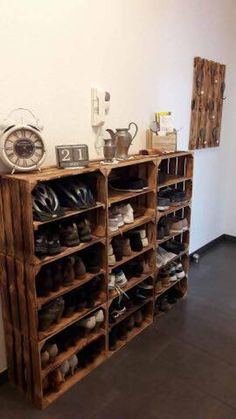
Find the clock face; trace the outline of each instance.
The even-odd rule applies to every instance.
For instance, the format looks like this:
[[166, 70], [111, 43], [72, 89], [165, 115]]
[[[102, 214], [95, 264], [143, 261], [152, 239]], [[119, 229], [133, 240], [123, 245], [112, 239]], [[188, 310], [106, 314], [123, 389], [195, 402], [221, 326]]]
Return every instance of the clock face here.
[[4, 149], [6, 157], [11, 165], [13, 166], [25, 168], [30, 168], [38, 165], [44, 156], [45, 151], [43, 142], [40, 135], [36, 131], [29, 128], [21, 128], [13, 130], [5, 140]]

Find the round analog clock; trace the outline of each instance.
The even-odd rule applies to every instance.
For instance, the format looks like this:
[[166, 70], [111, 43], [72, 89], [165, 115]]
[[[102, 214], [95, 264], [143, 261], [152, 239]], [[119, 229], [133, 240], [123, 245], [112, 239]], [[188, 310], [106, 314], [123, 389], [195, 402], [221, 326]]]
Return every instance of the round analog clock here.
[[45, 148], [39, 127], [28, 124], [14, 124], [5, 122], [2, 131], [0, 140], [1, 142], [1, 157], [6, 166], [12, 169], [12, 172], [17, 171], [29, 171], [37, 169], [43, 163], [45, 156]]

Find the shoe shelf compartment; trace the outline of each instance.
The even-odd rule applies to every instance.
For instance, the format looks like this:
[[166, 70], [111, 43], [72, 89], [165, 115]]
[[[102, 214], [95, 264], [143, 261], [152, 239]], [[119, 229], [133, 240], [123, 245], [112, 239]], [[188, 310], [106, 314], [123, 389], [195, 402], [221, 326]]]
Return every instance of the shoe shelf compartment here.
[[105, 270], [100, 268], [99, 272], [95, 273], [91, 273], [87, 272], [82, 278], [75, 278], [72, 285], [62, 286], [59, 290], [54, 292], [50, 292], [49, 295], [45, 296], [37, 297], [37, 306], [39, 310], [43, 305], [48, 303], [56, 298], [57, 298], [73, 290], [77, 289], [85, 284], [89, 282], [94, 278], [98, 276], [105, 275]]
[[[94, 348], [94, 356], [86, 362], [83, 359], [81, 363], [80, 358], [79, 360], [78, 367], [73, 375], [69, 374], [63, 380], [56, 388], [49, 390], [45, 391], [43, 397], [42, 404], [43, 405], [39, 406], [44, 408], [63, 395], [67, 391], [75, 384], [82, 379], [87, 375], [93, 370], [104, 362], [107, 357], [106, 354], [106, 350], [105, 337], [100, 337], [99, 339], [93, 342], [87, 347], [85, 349], [92, 345], [97, 345]], [[50, 386], [50, 374], [48, 377], [49, 384]]]
[[158, 177], [157, 181], [158, 185], [158, 190], [165, 187], [173, 185], [177, 185], [191, 180], [193, 175], [193, 157], [189, 152], [184, 155], [172, 157], [168, 156], [163, 156], [160, 158], [158, 158]]
[[170, 208], [164, 211], [158, 211], [157, 209], [157, 222], [161, 218], [171, 214], [171, 215], [174, 214], [180, 210], [181, 210], [187, 207], [191, 208], [191, 200], [189, 200], [184, 203], [184, 204], [176, 206], [170, 206]]
[[[153, 276], [153, 271], [149, 270], [151, 271], [148, 273], [142, 274], [139, 276], [135, 276], [128, 279], [127, 283], [122, 289], [123, 292], [127, 292], [129, 290], [133, 288], [147, 279]], [[113, 290], [109, 292], [109, 301], [115, 300], [113, 299], [119, 296], [118, 291], [114, 290]]]
[[59, 220], [61, 221], [72, 217], [77, 216], [84, 215], [90, 211], [92, 211], [101, 208], [105, 209], [105, 204], [98, 202], [97, 201], [95, 205], [88, 208], [83, 209], [79, 210], [65, 210], [65, 214], [64, 215], [53, 220], [41, 221], [33, 221], [33, 227], [36, 232], [40, 227], [42, 227], [43, 226]]
[[168, 237], [164, 237], [163, 239], [157, 240], [157, 243], [160, 245], [165, 242], [177, 237], [180, 235], [184, 234], [184, 233], [189, 231], [189, 228], [186, 229], [181, 231], [176, 232], [172, 232]]
[[65, 351], [58, 354], [53, 362], [49, 363], [46, 367], [42, 368], [42, 379], [44, 379], [49, 373], [62, 365], [66, 360], [70, 359], [73, 355], [78, 353], [87, 346], [98, 339], [102, 336], [105, 336], [106, 331], [100, 328], [87, 336], [80, 338], [76, 344], [70, 347]]
[[150, 302], [153, 303], [153, 298], [151, 297], [149, 298], [148, 298], [144, 301], [139, 303], [135, 303], [122, 314], [118, 317], [114, 323], [110, 323], [109, 326], [109, 332], [121, 322], [139, 310], [145, 305]]
[[142, 215], [134, 219], [134, 222], [130, 223], [131, 224], [126, 224], [118, 229], [117, 231], [112, 231], [114, 232], [109, 231], [108, 234], [109, 238], [116, 237], [114, 236], [122, 235], [126, 232], [132, 230], [145, 224], [150, 221], [154, 221], [155, 219], [155, 214], [154, 210], [149, 209]]
[[61, 259], [62, 258], [72, 255], [88, 248], [98, 243], [105, 244], [105, 239], [103, 238], [99, 238], [95, 236], [92, 236], [92, 240], [88, 242], [81, 243], [77, 246], [71, 247], [64, 247], [62, 251], [59, 253], [55, 255], [51, 256], [40, 257], [40, 258], [35, 256], [34, 259], [34, 263], [41, 266]]
[[143, 247], [143, 249], [141, 251], [137, 252], [132, 251], [130, 256], [123, 256], [121, 260], [116, 262], [114, 265], [108, 267], [110, 272], [114, 269], [121, 266], [126, 263], [132, 260], [137, 257], [142, 255], [147, 252], [154, 249], [154, 245], [152, 244], [153, 245], [149, 245], [145, 247]]
[[[15, 386], [38, 408], [44, 408], [60, 397], [75, 384], [140, 333], [152, 323], [155, 298], [154, 288], [143, 302], [136, 301], [113, 323], [109, 326], [109, 307], [118, 295], [117, 291], [108, 292], [109, 273], [120, 267], [124, 272], [128, 264], [144, 258], [151, 269], [138, 276], [127, 274], [128, 280], [122, 290], [131, 295], [135, 294], [135, 288], [144, 281], [153, 283], [159, 270], [156, 266], [156, 250], [159, 244], [156, 236], [157, 220], [172, 213], [176, 215], [190, 213], [191, 207], [193, 159], [190, 153], [181, 152], [160, 156], [135, 156], [129, 160], [110, 165], [104, 165], [98, 162], [90, 163], [90, 168], [63, 170], [52, 167], [44, 169], [39, 172], [2, 175], [0, 187], [0, 221], [4, 228], [0, 233], [1, 293], [9, 377], [9, 381]], [[68, 179], [80, 180], [88, 184], [95, 198], [95, 205], [85, 209], [64, 209], [64, 214], [50, 220], [37, 220], [33, 218], [32, 203], [32, 192], [39, 183], [45, 183], [49, 186]], [[70, 247], [63, 247], [60, 253], [47, 255], [43, 257], [35, 255], [35, 235], [43, 231], [47, 234], [58, 226], [71, 223], [85, 218], [91, 223], [92, 240]], [[66, 261], [80, 256], [85, 264], [84, 256], [95, 249], [95, 254], [100, 255], [100, 265], [96, 272], [86, 268], [86, 273], [80, 275], [51, 288], [46, 283], [49, 277], [45, 276], [45, 289], [37, 294], [38, 278], [43, 270], [47, 270], [60, 262], [64, 267]], [[92, 284], [96, 277], [102, 278], [100, 291], [94, 298], [94, 302], [79, 306], [76, 311], [66, 303], [68, 317], [61, 317], [57, 323], [50, 324], [45, 330], [38, 331], [38, 312], [57, 301], [70, 301], [70, 296], [79, 293]], [[101, 308], [104, 312], [104, 321], [101, 326], [89, 333], [80, 336], [57, 354], [53, 361], [46, 365], [41, 365], [41, 350], [45, 344], [56, 342], [58, 337], [73, 330], [81, 320], [91, 316]], [[112, 266], [108, 265], [109, 244], [112, 240], [118, 239], [132, 230], [146, 228], [148, 245], [140, 250], [120, 259]], [[157, 191], [168, 185], [185, 191], [188, 200], [163, 212], [157, 211]], [[108, 232], [108, 223], [109, 213], [112, 208], [129, 202], [134, 211], [134, 222], [120, 227], [118, 231]], [[118, 191], [108, 187], [111, 181], [117, 178], [123, 178], [126, 185], [128, 177], [139, 177], [147, 181], [147, 188], [137, 191]], [[78, 367], [62, 379], [58, 369], [74, 355], [78, 355]], [[175, 236], [176, 240], [183, 240], [186, 245], [186, 249], [166, 264], [179, 260], [187, 264], [188, 254], [189, 232]], [[142, 321], [131, 327], [129, 322], [127, 332], [122, 334], [120, 329], [134, 316], [142, 313]], [[116, 347], [109, 351], [109, 337], [117, 331]], [[160, 171], [166, 173], [166, 179], [159, 185]], [[186, 275], [189, 268], [186, 264]], [[172, 286], [178, 287], [179, 282]], [[94, 261], [95, 256], [89, 260]]]
[[[135, 251], [131, 250], [131, 254], [128, 256], [124, 256], [114, 264], [108, 267], [110, 271], [128, 262], [137, 257], [142, 255], [147, 252], [154, 249], [156, 240], [155, 227], [155, 222], [152, 221], [150, 222], [142, 225], [142, 228], [146, 230], [146, 236], [148, 240], [148, 245], [143, 247], [140, 251]], [[113, 240], [109, 240], [110, 243], [113, 244]]]
[[[41, 177], [31, 173], [28, 177], [19, 175], [9, 176], [7, 175], [1, 180], [2, 194], [4, 196], [2, 209], [6, 233], [1, 252], [31, 264], [41, 263], [41, 259], [35, 256], [34, 229], [34, 224], [32, 204], [32, 192], [35, 187], [40, 182]], [[99, 240], [106, 235], [104, 230], [105, 220], [105, 212], [106, 200], [106, 189], [104, 176], [96, 169], [91, 169], [86, 176], [80, 175], [80, 171], [77, 169], [77, 176], [71, 176], [68, 170], [66, 172], [69, 179], [77, 180], [87, 182], [93, 192], [96, 188], [95, 199], [103, 205], [93, 211], [98, 212], [98, 216], [99, 224], [95, 226], [93, 233], [93, 240]], [[53, 256], [45, 256], [44, 261], [57, 259], [61, 257], [61, 253], [70, 254], [74, 252], [74, 248], [67, 248], [62, 252]], [[44, 230], [47, 234], [51, 225], [54, 227], [58, 220], [54, 218], [50, 223], [41, 226]], [[51, 183], [57, 182], [60, 176], [56, 176], [49, 180], [47, 177], [47, 183], [50, 187]], [[83, 212], [83, 216], [90, 217], [90, 207], [87, 212]], [[88, 245], [83, 243], [80, 246]], [[68, 216], [65, 221], [68, 221]]]
[[[120, 167], [112, 168], [107, 169], [108, 181], [108, 206], [129, 199], [144, 195], [151, 192], [154, 192], [156, 188], [156, 179], [155, 174], [156, 170], [156, 166], [155, 162], [151, 161], [147, 161], [146, 163], [140, 162], [140, 164], [132, 164]], [[138, 177], [143, 179], [147, 182], [147, 186], [143, 190], [139, 191], [125, 191], [117, 190], [113, 189], [110, 185], [112, 181], [116, 179], [120, 179], [124, 180], [124, 184], [126, 187], [127, 179], [130, 177]]]
[[[147, 301], [139, 310], [142, 314], [142, 319], [141, 324], [134, 325], [131, 330], [126, 329], [126, 321], [135, 313], [132, 313], [127, 317], [122, 322], [117, 324], [111, 331], [110, 329], [109, 338], [109, 352], [108, 356], [111, 356], [123, 347], [135, 337], [143, 331], [152, 324], [153, 320], [153, 301]], [[119, 327], [125, 328], [126, 330], [124, 336], [119, 336]], [[115, 344], [114, 342], [115, 339]]]
[[[184, 254], [177, 259], [176, 260], [177, 262], [181, 262], [185, 273], [185, 277], [184, 278], [180, 278], [175, 281], [168, 281], [170, 282], [166, 285], [162, 285], [162, 288], [158, 291], [157, 292], [156, 288], [154, 284], [155, 291], [154, 293], [155, 295], [155, 300], [164, 294], [169, 290], [174, 287], [179, 283], [183, 283], [186, 281], [187, 283], [189, 268], [189, 258], [187, 254]], [[159, 275], [160, 270], [159, 269], [156, 275], [156, 278], [154, 279], [154, 283], [161, 282]], [[168, 263], [167, 265], [164, 266], [168, 266]]]
[[39, 331], [38, 334], [38, 340], [41, 341], [53, 336], [67, 327], [80, 320], [84, 317], [93, 313], [96, 309], [100, 308], [104, 301], [103, 299], [97, 299], [94, 304], [95, 305], [91, 308], [86, 308], [82, 309], [79, 311], [74, 313], [69, 317], [62, 317], [61, 321], [57, 324], [54, 324], [44, 331]]

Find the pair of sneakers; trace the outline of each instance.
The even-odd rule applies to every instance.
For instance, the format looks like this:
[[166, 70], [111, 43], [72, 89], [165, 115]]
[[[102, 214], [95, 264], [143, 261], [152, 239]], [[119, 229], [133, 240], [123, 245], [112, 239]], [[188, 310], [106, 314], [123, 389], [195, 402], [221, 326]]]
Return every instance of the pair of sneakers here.
[[158, 268], [162, 267], [163, 266], [169, 262], [174, 258], [176, 257], [176, 254], [172, 252], [166, 250], [160, 246], [157, 248], [156, 255], [156, 263]]
[[104, 313], [102, 309], [100, 309], [92, 315], [81, 320], [77, 323], [78, 326], [84, 329], [85, 335], [89, 334], [90, 333], [100, 327], [104, 320]]
[[127, 279], [125, 274], [122, 269], [113, 269], [115, 270], [111, 273], [109, 275], [108, 290], [110, 291], [119, 289], [124, 287], [127, 283]]
[[128, 203], [129, 204], [125, 204], [118, 206], [116, 206], [112, 207], [109, 213], [109, 217], [108, 222], [109, 231], [112, 232], [116, 231], [125, 224], [130, 224], [134, 222], [134, 211], [131, 205]]

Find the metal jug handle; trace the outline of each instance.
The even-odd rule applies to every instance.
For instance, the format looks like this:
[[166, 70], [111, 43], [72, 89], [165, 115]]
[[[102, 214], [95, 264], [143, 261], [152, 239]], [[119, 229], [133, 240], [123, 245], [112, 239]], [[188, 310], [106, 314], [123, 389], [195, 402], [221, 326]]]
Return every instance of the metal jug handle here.
[[133, 140], [137, 134], [138, 130], [138, 127], [136, 123], [132, 122], [131, 122], [128, 127], [128, 130], [130, 130], [131, 125], [134, 125], [135, 127], [135, 132], [132, 138], [132, 142]]

